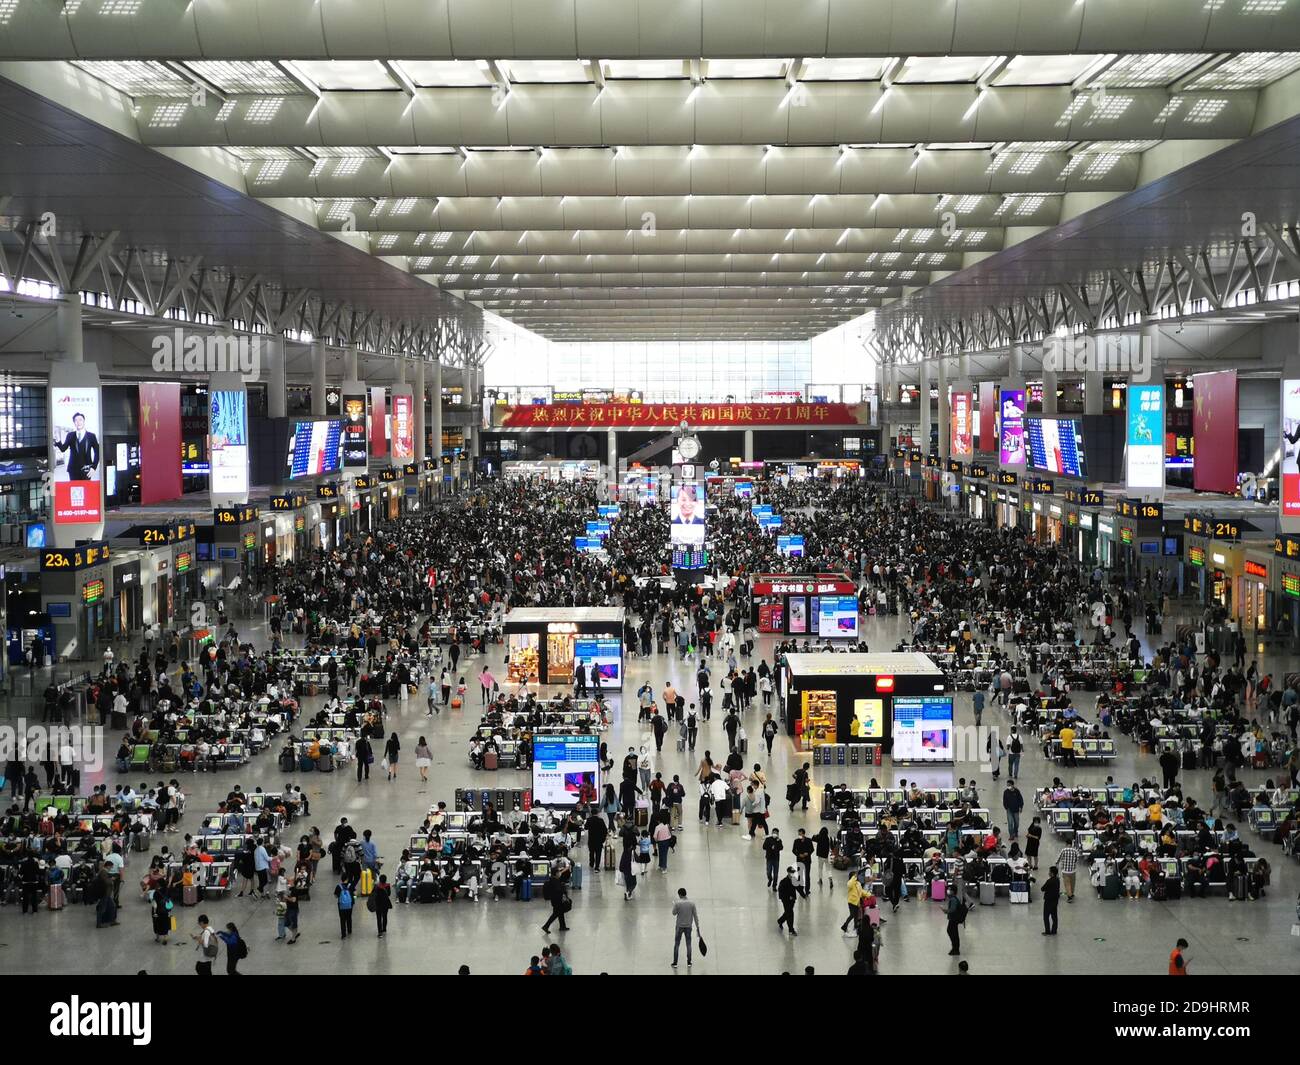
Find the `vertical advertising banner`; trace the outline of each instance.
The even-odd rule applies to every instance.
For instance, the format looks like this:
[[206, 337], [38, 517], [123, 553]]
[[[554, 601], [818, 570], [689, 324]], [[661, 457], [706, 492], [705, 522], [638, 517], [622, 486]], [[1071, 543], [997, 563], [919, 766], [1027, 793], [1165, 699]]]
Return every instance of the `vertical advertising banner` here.
[[950, 454], [954, 457], [971, 455], [973, 451], [973, 394], [969, 392], [953, 392], [951, 396], [950, 409]]
[[385, 458], [388, 453], [387, 413], [385, 398], [385, 390], [383, 386], [371, 388], [370, 452], [371, 456], [377, 458]]
[[996, 438], [997, 388], [994, 382], [984, 382], [979, 385], [979, 425], [977, 445], [980, 453], [991, 454], [997, 450]]
[[1282, 384], [1281, 415], [1281, 498], [1282, 516], [1292, 518], [1300, 518], [1300, 379], [1283, 379]]
[[228, 502], [246, 502], [249, 486], [249, 463], [247, 395], [243, 387], [228, 387], [239, 380], [238, 375], [214, 375], [209, 388], [209, 428], [210, 490], [216, 507]]
[[414, 415], [413, 398], [411, 393], [401, 393], [395, 391], [392, 397], [392, 429], [391, 433], [392, 451], [392, 458], [395, 463], [404, 463], [412, 461], [414, 457]]
[[1000, 393], [1000, 409], [1001, 421], [999, 454], [1001, 464], [1005, 466], [1024, 466], [1026, 462], [1025, 437], [1025, 424], [1026, 392], [1022, 389], [1002, 389]]
[[1164, 454], [1164, 408], [1165, 390], [1163, 384], [1140, 385], [1130, 384], [1127, 389], [1126, 486], [1132, 490], [1163, 492], [1165, 481]]
[[355, 469], [366, 470], [368, 462], [367, 430], [367, 407], [365, 391], [358, 388], [357, 390], [344, 389], [341, 400], [343, 445], [342, 443], [342, 465], [344, 469]]
[[181, 387], [179, 383], [141, 383], [139, 389], [140, 458], [141, 503], [145, 505], [179, 499], [183, 495], [182, 454]]
[[1228, 370], [1193, 375], [1194, 412], [1193, 416], [1194, 490], [1227, 493], [1236, 492], [1238, 465], [1238, 395], [1236, 370]]
[[57, 385], [52, 382], [49, 387], [51, 442], [50, 466], [53, 485], [53, 519], [56, 526], [97, 524], [103, 521], [103, 471], [101, 442], [101, 393], [98, 385]]

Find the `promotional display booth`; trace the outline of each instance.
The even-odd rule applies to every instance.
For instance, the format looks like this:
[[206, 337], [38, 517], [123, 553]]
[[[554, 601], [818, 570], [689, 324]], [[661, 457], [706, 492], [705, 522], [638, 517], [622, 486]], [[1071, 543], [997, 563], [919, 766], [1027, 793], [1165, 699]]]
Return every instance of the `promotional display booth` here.
[[503, 628], [506, 644], [507, 679], [513, 685], [525, 679], [531, 684], [539, 683], [572, 686], [577, 662], [584, 662], [589, 687], [594, 687], [593, 674], [599, 670], [601, 689], [621, 690], [623, 681], [623, 638], [625, 611], [621, 608], [515, 608], [506, 615]]
[[[787, 728], [804, 750], [816, 751], [819, 747], [849, 748], [858, 745], [877, 746], [890, 755], [895, 763], [952, 763], [954, 759], [953, 699], [943, 672], [927, 655], [916, 653], [811, 653], [787, 655], [783, 681]], [[847, 751], [849, 764], [867, 764], [863, 759]], [[845, 765], [842, 751], [836, 761]]]
[[858, 591], [856, 582], [846, 573], [820, 573], [811, 575], [755, 574], [752, 585], [752, 621], [762, 633], [857, 641], [859, 632]]

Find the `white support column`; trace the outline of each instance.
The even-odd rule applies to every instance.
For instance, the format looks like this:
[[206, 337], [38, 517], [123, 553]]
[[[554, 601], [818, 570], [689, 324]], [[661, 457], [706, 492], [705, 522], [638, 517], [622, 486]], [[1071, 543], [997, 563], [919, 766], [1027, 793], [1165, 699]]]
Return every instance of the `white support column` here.
[[427, 398], [426, 389], [426, 364], [423, 358], [416, 360], [414, 371], [413, 405], [414, 410], [415, 452], [416, 461], [422, 464], [427, 455], [426, 446], [426, 420], [425, 415]]
[[444, 472], [442, 462], [442, 367], [440, 362], [434, 361], [426, 367], [425, 382], [430, 395], [430, 427], [433, 445], [431, 457], [435, 463], [435, 495], [442, 494]]
[[929, 395], [932, 370], [929, 361], [923, 360], [918, 364], [918, 368], [919, 446], [924, 457], [930, 453], [930, 443], [933, 422]]
[[84, 350], [82, 320], [82, 306], [79, 293], [71, 292], [57, 304], [57, 331], [62, 358], [69, 362], [80, 363], [84, 361]]
[[754, 461], [754, 431], [747, 428], [744, 432], [743, 461], [751, 463]]
[[612, 484], [617, 484], [619, 480], [618, 469], [619, 456], [617, 430], [610, 427], [607, 431], [607, 471], [606, 480]]
[[1057, 371], [1043, 370], [1043, 384], [1042, 415], [1047, 416], [1055, 416], [1058, 412], [1058, 398], [1057, 393], [1059, 386]]
[[314, 341], [311, 348], [312, 366], [311, 412], [313, 417], [324, 417], [326, 412], [327, 367], [328, 355], [327, 347], [324, 341]]
[[261, 341], [266, 354], [267, 374], [267, 413], [270, 418], [287, 418], [286, 344], [284, 335], [276, 335]]
[[945, 461], [950, 457], [950, 406], [948, 390], [948, 380], [946, 359], [941, 355], [937, 361], [936, 371], [938, 394], [937, 419], [938, 435], [938, 453], [941, 459]]
[[344, 381], [359, 381], [358, 375], [359, 353], [356, 344], [350, 344], [344, 350]]

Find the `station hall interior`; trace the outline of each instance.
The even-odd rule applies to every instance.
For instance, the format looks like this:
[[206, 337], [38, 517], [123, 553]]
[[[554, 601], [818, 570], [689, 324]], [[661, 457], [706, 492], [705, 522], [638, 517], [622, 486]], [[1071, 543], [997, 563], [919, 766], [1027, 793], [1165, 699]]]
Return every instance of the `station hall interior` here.
[[12, 973], [497, 974], [1271, 975], [1296, 972], [1300, 922], [1300, 0], [0, 0], [0, 824], [0, 968]]

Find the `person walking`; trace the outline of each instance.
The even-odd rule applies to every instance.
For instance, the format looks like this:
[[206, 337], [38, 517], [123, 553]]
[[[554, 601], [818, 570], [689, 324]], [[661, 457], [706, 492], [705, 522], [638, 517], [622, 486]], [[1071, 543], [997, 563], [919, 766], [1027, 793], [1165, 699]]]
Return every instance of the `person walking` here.
[[1019, 820], [1024, 804], [1023, 796], [1017, 787], [1014, 779], [1009, 778], [1002, 797], [1003, 808], [1007, 815], [1008, 829], [1008, 838], [1015, 841], [1018, 837]]
[[818, 883], [821, 887], [824, 877], [829, 886], [831, 882], [831, 852], [832, 844], [827, 827], [823, 826], [813, 839], [818, 866]]
[[778, 880], [780, 856], [784, 846], [779, 833], [779, 829], [773, 828], [770, 835], [764, 840], [763, 847], [766, 860], [766, 884], [775, 893], [778, 889]]
[[591, 811], [584, 825], [587, 836], [587, 841], [589, 857], [589, 868], [594, 871], [600, 871], [604, 846], [608, 837], [609, 827], [599, 811], [589, 807]]
[[384, 938], [386, 934], [389, 912], [392, 908], [391, 890], [386, 875], [380, 875], [367, 901], [367, 909], [375, 915], [376, 919], [378, 938]]
[[799, 769], [794, 772], [791, 785], [787, 789], [787, 800], [790, 812], [794, 812], [794, 808], [797, 803], [802, 803], [802, 810], [806, 812], [809, 799], [810, 783], [810, 763], [805, 762]]
[[385, 746], [384, 753], [384, 759], [387, 776], [387, 780], [391, 781], [397, 778], [398, 772], [398, 762], [401, 746], [398, 734], [394, 731], [390, 736]]
[[854, 932], [857, 933], [859, 925], [862, 919], [861, 902], [864, 892], [863, 886], [857, 875], [851, 875], [848, 880], [846, 900], [848, 907], [848, 916], [841, 926], [841, 933], [847, 933], [850, 924], [854, 925]]
[[1001, 764], [1006, 752], [1004, 744], [997, 732], [993, 731], [989, 735], [986, 741], [986, 748], [992, 768], [992, 777], [995, 781], [1000, 778]]
[[428, 783], [428, 771], [431, 765], [431, 750], [425, 737], [420, 735], [416, 748], [415, 763], [422, 783]]
[[238, 971], [238, 963], [247, 957], [249, 953], [246, 941], [242, 939], [234, 923], [227, 923], [224, 930], [217, 933], [218, 938], [226, 945], [226, 975], [241, 975]]
[[982, 717], [985, 705], [985, 694], [983, 690], [976, 690], [973, 695], [973, 701], [974, 719], [976, 727], [980, 726], [982, 722]]
[[673, 844], [673, 834], [669, 823], [667, 819], [659, 818], [651, 835], [657, 851], [659, 872], [664, 873], [668, 872], [668, 856]]
[[1070, 840], [1062, 849], [1055, 865], [1050, 868], [1053, 873], [1059, 871], [1067, 903], [1073, 903], [1075, 890], [1075, 880], [1078, 864], [1082, 857], [1080, 849]]
[[357, 782], [361, 782], [364, 778], [367, 782], [369, 778], [370, 765], [373, 760], [373, 751], [369, 740], [363, 732], [358, 738], [354, 746], [354, 754], [356, 761]]
[[786, 875], [780, 880], [776, 890], [783, 909], [782, 915], [778, 918], [777, 923], [778, 929], [786, 926], [792, 936], [798, 936], [795, 927], [795, 907], [798, 896], [798, 891], [793, 878], [796, 873], [795, 867], [790, 865], [787, 869]]
[[211, 928], [209, 919], [206, 914], [200, 914], [197, 920], [198, 930], [190, 935], [196, 943], [196, 948], [201, 954], [195, 966], [196, 974], [202, 976], [212, 976], [212, 960], [218, 955], [219, 949], [216, 934]]
[[1061, 893], [1061, 882], [1056, 865], [1049, 868], [1049, 874], [1042, 887], [1044, 930], [1042, 934], [1046, 936], [1053, 936], [1057, 934], [1059, 901]]
[[634, 869], [633, 850], [632, 846], [625, 844], [619, 860], [618, 871], [623, 876], [625, 888], [625, 901], [631, 900], [636, 887], [636, 874]]
[[1168, 966], [1168, 975], [1183, 976], [1188, 975], [1188, 967], [1190, 962], [1185, 953], [1189, 947], [1188, 941], [1180, 937], [1176, 942], [1175, 948], [1170, 954]]
[[761, 734], [770, 759], [772, 754], [774, 741], [778, 728], [770, 713], [766, 717], [761, 728]]
[[945, 909], [947, 920], [946, 930], [951, 946], [949, 956], [957, 956], [961, 954], [960, 943], [960, 927], [964, 922], [968, 909], [963, 899], [955, 891], [948, 894]]
[[1019, 778], [1020, 759], [1023, 752], [1023, 743], [1015, 725], [1013, 724], [1007, 746], [1007, 769], [1009, 778]]
[[352, 932], [354, 898], [348, 882], [338, 884], [334, 891], [336, 898], [341, 934], [341, 939], [346, 939]]
[[792, 854], [799, 866], [801, 871], [798, 887], [803, 898], [809, 898], [809, 888], [811, 881], [811, 866], [814, 849], [813, 839], [808, 838], [805, 829], [799, 827], [797, 837], [792, 844]]
[[692, 953], [692, 929], [698, 936], [699, 932], [698, 910], [694, 902], [688, 899], [686, 888], [678, 888], [677, 901], [673, 904], [672, 913], [674, 917], [675, 929], [673, 956], [671, 966], [677, 968], [679, 960], [679, 948], [681, 941], [685, 940], [688, 968], [693, 964]]

